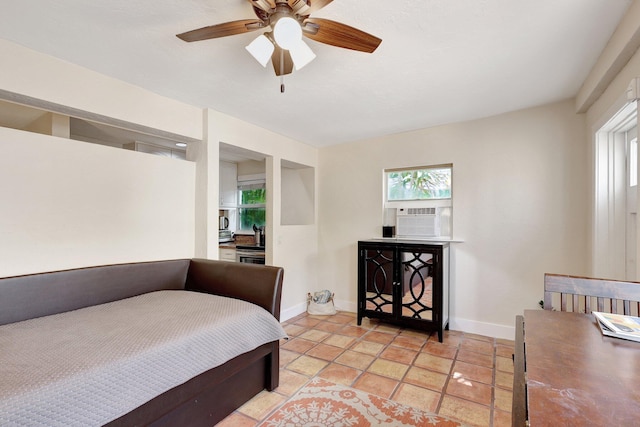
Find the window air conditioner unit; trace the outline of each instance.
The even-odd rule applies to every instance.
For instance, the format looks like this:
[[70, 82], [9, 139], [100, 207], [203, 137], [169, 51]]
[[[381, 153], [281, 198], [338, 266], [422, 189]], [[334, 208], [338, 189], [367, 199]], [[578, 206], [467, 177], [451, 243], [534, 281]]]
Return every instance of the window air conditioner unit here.
[[442, 233], [441, 220], [441, 212], [442, 208], [436, 207], [428, 207], [426, 208], [398, 208], [396, 214], [396, 234], [400, 237], [440, 237]]

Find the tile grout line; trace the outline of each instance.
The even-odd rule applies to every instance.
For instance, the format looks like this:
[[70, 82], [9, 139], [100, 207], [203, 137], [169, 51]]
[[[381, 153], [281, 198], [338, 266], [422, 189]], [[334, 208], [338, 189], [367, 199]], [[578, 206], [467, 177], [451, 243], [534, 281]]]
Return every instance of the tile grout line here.
[[453, 371], [455, 366], [460, 349], [462, 341], [461, 339], [456, 346], [456, 350], [448, 373], [440, 395], [437, 407], [435, 413], [439, 415], [441, 410], [442, 404], [444, 400], [449, 383], [453, 375]]
[[[256, 425], [268, 419], [284, 405], [292, 396], [333, 365], [354, 370], [359, 373], [348, 384], [338, 383], [358, 390], [377, 395], [376, 393], [357, 388], [355, 384], [367, 373], [384, 377], [394, 381], [395, 385], [386, 398], [401, 403], [394, 399], [403, 384], [413, 384], [405, 381], [410, 371], [421, 354], [428, 354], [435, 357], [450, 358], [435, 349], [427, 351], [428, 344], [434, 342], [433, 334], [425, 331], [420, 331], [427, 334], [426, 338], [412, 334], [402, 334], [410, 329], [400, 327], [378, 330], [379, 324], [358, 326], [354, 324], [355, 318], [351, 317], [347, 322], [332, 322], [327, 319], [319, 319], [302, 315], [283, 323], [283, 326], [291, 326], [299, 329], [295, 335], [290, 335], [291, 340], [296, 338], [313, 343], [310, 348], [299, 350], [287, 350], [294, 358], [281, 367], [281, 371], [286, 371], [303, 376], [307, 380], [288, 395], [275, 391], [274, 392], [285, 400], [276, 406], [259, 420]], [[460, 333], [456, 338], [457, 344], [451, 347], [456, 349], [451, 354], [451, 365], [439, 395], [437, 404], [434, 413], [440, 414], [446, 395], [446, 391], [452, 379], [465, 337], [465, 333]], [[496, 413], [495, 404], [498, 373], [497, 368], [498, 349], [496, 338], [491, 338], [492, 373], [491, 378], [491, 401], [489, 405], [489, 426], [500, 426], [493, 421]], [[368, 371], [377, 360], [381, 360], [406, 365], [406, 370], [400, 378], [380, 374]], [[305, 356], [323, 361], [326, 365], [312, 375], [286, 368], [303, 356]], [[349, 351], [373, 357], [371, 361], [361, 368], [352, 366], [336, 360]], [[390, 348], [410, 350], [415, 353], [408, 362], [400, 356], [396, 360], [394, 355], [390, 354], [388, 359], [380, 356]], [[334, 357], [330, 352], [322, 354], [325, 358], [330, 356], [330, 360], [308, 354], [321, 344], [341, 349]], [[364, 341], [374, 343], [382, 346], [375, 355], [354, 350], [352, 349]], [[399, 337], [410, 338], [419, 338], [423, 341], [418, 348], [393, 345], [394, 341]], [[354, 340], [346, 347], [325, 343], [330, 337], [340, 335]], [[327, 335], [318, 341], [302, 338], [302, 335], [312, 330], [323, 333]], [[387, 338], [381, 339], [372, 334], [376, 333], [389, 335], [390, 341], [384, 342]], [[353, 331], [348, 331], [349, 327], [359, 328], [363, 330], [363, 334], [357, 334]], [[311, 326], [306, 324], [305, 318], [319, 320]], [[416, 383], [417, 387], [436, 392], [435, 390]], [[329, 324], [341, 326], [334, 330], [335, 326], [329, 327]], [[340, 330], [345, 330], [346, 335], [341, 334]], [[475, 340], [470, 335], [467, 339]], [[252, 416], [243, 415], [255, 420]], [[366, 339], [373, 338], [372, 342]], [[469, 402], [480, 403], [473, 400]]]
[[[425, 341], [420, 347], [420, 348], [416, 353], [412, 360], [407, 366], [407, 370], [398, 381], [391, 393], [389, 399], [396, 401], [394, 398], [399, 390], [402, 384], [407, 384], [405, 381], [406, 377], [412, 366], [416, 366], [414, 364], [420, 354], [426, 345], [432, 335], [430, 333]], [[385, 349], [392, 345], [389, 343], [385, 348]], [[400, 332], [396, 335], [400, 336]], [[400, 330], [407, 330], [404, 328]]]
[[492, 340], [493, 347], [492, 358], [493, 358], [492, 365], [493, 366], [492, 373], [491, 401], [490, 408], [490, 418], [489, 422], [491, 427], [493, 427], [494, 422], [494, 418], [495, 410], [494, 412], [495, 394], [496, 384], [495, 384], [497, 365], [496, 357], [497, 353], [496, 344], [495, 339]]

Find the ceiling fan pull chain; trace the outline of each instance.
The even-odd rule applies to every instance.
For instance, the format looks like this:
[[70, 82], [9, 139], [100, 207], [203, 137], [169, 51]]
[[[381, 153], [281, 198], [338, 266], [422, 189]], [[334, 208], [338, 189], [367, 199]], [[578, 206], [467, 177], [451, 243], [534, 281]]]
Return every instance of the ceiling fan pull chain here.
[[[280, 67], [281, 73], [284, 68], [284, 49], [281, 49], [280, 52]], [[283, 93], [285, 92], [284, 78], [284, 74], [281, 74], [280, 78], [281, 82], [280, 87], [280, 92]]]

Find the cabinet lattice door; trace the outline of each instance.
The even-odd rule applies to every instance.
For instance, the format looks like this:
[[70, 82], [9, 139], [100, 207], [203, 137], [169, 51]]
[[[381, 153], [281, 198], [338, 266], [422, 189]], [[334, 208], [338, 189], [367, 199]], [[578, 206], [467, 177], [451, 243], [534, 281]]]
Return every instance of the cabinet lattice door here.
[[407, 241], [387, 242], [386, 241], [359, 241], [358, 266], [358, 325], [363, 317], [376, 318], [420, 329], [438, 332], [440, 341], [442, 341], [442, 330], [448, 326], [448, 243], [434, 245]]

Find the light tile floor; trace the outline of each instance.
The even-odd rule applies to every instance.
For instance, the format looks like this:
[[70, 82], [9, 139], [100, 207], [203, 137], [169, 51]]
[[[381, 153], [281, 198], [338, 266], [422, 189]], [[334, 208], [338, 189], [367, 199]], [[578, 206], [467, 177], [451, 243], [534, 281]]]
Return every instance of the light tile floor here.
[[455, 331], [445, 331], [443, 344], [438, 342], [437, 335], [394, 326], [365, 318], [362, 325], [357, 327], [356, 314], [340, 312], [332, 316], [313, 316], [304, 314], [282, 323], [290, 338], [281, 344], [280, 357], [280, 386], [273, 392], [263, 391], [221, 422], [217, 427], [231, 427], [256, 426], [315, 376], [337, 383], [359, 389], [421, 409], [455, 418], [471, 425], [495, 427], [511, 426], [511, 413], [513, 370], [512, 355], [515, 342]]

